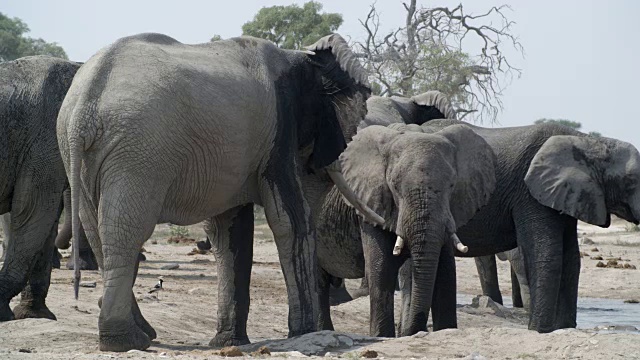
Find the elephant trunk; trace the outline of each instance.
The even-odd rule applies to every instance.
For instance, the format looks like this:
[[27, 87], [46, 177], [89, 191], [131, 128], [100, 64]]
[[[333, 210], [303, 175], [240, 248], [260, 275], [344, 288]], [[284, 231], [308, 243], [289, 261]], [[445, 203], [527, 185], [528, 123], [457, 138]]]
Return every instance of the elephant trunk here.
[[330, 177], [340, 192], [348, 202], [370, 222], [380, 226], [384, 226], [385, 220], [366, 205], [355, 193], [348, 184], [342, 173], [340, 164], [338, 159], [325, 168], [326, 169]]
[[413, 267], [412, 271], [413, 279], [411, 289], [411, 303], [409, 311], [409, 316], [406, 322], [402, 324], [401, 336], [407, 336], [412, 335], [420, 331], [427, 331], [427, 325], [428, 315], [431, 308], [438, 264], [444, 238], [443, 228], [438, 231], [430, 229], [417, 235], [409, 236], [411, 258]]

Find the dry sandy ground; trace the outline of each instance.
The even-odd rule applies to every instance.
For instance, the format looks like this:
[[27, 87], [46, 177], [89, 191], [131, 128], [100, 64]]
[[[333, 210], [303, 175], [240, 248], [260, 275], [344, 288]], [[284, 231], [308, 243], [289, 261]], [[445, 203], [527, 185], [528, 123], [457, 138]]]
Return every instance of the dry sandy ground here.
[[[358, 360], [365, 349], [375, 350], [380, 358], [387, 358], [552, 359], [566, 358], [585, 359], [640, 359], [640, 335], [632, 333], [598, 333], [588, 330], [562, 330], [549, 334], [540, 334], [526, 330], [522, 311], [505, 311], [506, 317], [496, 316], [491, 309], [477, 309], [459, 305], [459, 329], [442, 331], [405, 338], [382, 340], [353, 334], [367, 334], [369, 301], [367, 297], [331, 308], [334, 324], [339, 333], [324, 332], [286, 341], [287, 327], [286, 291], [270, 231], [265, 225], [257, 226], [251, 294], [252, 299], [248, 333], [253, 342], [271, 339], [267, 344], [275, 356], [293, 358], [305, 356], [296, 351]], [[147, 351], [121, 354], [98, 352], [97, 345], [98, 298], [102, 290], [102, 280], [97, 272], [83, 271], [83, 281], [97, 281], [96, 289], [81, 288], [79, 301], [73, 300], [71, 270], [54, 270], [47, 304], [60, 320], [56, 321], [32, 319], [0, 323], [0, 359], [75, 359], [154, 358], [206, 359], [218, 358], [217, 351], [206, 346], [215, 333], [217, 305], [217, 270], [213, 255], [187, 255], [194, 245], [167, 244], [169, 227], [159, 224], [152, 240], [145, 245], [147, 261], [143, 263], [134, 289], [144, 315], [158, 332], [158, 337]], [[590, 256], [619, 257], [640, 268], [640, 233], [627, 230], [624, 222], [616, 221], [612, 227], [605, 230], [580, 224], [580, 234], [592, 240], [595, 244], [581, 245], [581, 250], [590, 255], [584, 257], [580, 280], [580, 296], [616, 299], [640, 299], [640, 270], [598, 268]], [[458, 293], [474, 295], [481, 292], [473, 259], [458, 259]], [[506, 262], [498, 262], [503, 294], [510, 295], [509, 267]], [[157, 281], [158, 276], [163, 276], [165, 289], [157, 299], [146, 294]], [[191, 237], [201, 239], [204, 235], [199, 225], [189, 227]], [[161, 270], [168, 263], [180, 264], [176, 270]], [[347, 283], [350, 288], [357, 287], [360, 281], [352, 280]], [[255, 347], [242, 350], [252, 351]]]

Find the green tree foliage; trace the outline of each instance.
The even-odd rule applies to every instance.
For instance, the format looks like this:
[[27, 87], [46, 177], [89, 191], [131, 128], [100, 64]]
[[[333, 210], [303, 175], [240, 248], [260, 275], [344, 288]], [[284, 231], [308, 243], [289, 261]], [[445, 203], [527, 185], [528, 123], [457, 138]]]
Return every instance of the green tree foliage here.
[[[539, 119], [534, 122], [535, 124], [550, 123], [557, 124], [569, 127], [578, 131], [582, 129], [582, 124], [579, 122], [573, 121], [566, 119], [557, 119], [541, 118], [543, 119]], [[594, 137], [602, 137], [601, 133], [593, 131], [592, 131], [587, 134]]]
[[21, 57], [33, 55], [48, 55], [65, 59], [68, 58], [63, 48], [55, 43], [49, 43], [40, 38], [34, 39], [24, 35], [30, 31], [28, 26], [23, 21], [18, 18], [10, 18], [0, 12], [0, 61], [7, 61], [16, 59]]
[[246, 23], [242, 26], [243, 35], [248, 35], [272, 41], [281, 48], [290, 49], [299, 49], [306, 45], [310, 45], [322, 37], [337, 31], [343, 22], [342, 15], [337, 13], [321, 13], [323, 6], [319, 2], [309, 1], [301, 7], [297, 5], [264, 7], [255, 15], [253, 20]]
[[535, 124], [550, 123], [557, 124], [565, 126], [572, 128], [576, 130], [580, 130], [582, 128], [582, 124], [579, 122], [569, 120], [565, 119], [555, 119], [541, 118], [543, 119], [539, 119], [534, 122]]

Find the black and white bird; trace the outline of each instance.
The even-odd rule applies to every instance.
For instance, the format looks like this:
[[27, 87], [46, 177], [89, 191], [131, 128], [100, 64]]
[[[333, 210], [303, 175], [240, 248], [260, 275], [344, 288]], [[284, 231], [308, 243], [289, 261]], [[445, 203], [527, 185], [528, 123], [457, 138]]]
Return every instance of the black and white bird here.
[[[149, 294], [153, 293], [159, 293], [163, 288], [163, 279], [159, 277], [158, 282], [154, 287], [153, 289], [148, 292]], [[159, 294], [155, 294], [157, 295]]]

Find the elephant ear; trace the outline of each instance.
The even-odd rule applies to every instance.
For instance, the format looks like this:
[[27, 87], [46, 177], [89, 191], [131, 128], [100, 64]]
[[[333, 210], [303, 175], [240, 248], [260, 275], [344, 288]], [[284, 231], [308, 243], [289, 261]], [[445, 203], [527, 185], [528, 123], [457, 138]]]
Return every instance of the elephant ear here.
[[426, 112], [423, 112], [421, 123], [431, 120], [444, 118], [456, 120], [456, 113], [454, 110], [448, 97], [439, 91], [435, 91], [430, 91], [411, 97], [411, 98], [417, 105], [428, 108]]
[[450, 126], [436, 133], [448, 139], [456, 148], [456, 165], [457, 175], [452, 196], [451, 210], [457, 229], [465, 224], [476, 214], [479, 209], [488, 203], [496, 185], [496, 157], [492, 149], [485, 140], [466, 125], [459, 124]]
[[599, 226], [606, 227], [610, 225], [610, 217], [606, 208], [605, 195], [602, 187], [598, 180], [600, 176], [597, 172], [598, 166], [594, 163], [596, 154], [607, 154], [607, 149], [603, 143], [594, 138], [562, 135], [550, 137], [541, 147], [531, 161], [528, 171], [524, 179], [531, 195], [541, 204], [588, 223]]
[[[311, 62], [321, 75], [317, 78], [322, 88], [324, 103], [318, 111], [322, 119], [316, 126], [312, 159], [314, 168], [322, 168], [334, 162], [346, 147], [346, 141], [356, 130], [357, 125], [364, 117], [366, 110], [366, 99], [371, 94], [366, 72], [345, 40], [339, 34], [332, 34], [322, 38], [312, 45], [306, 47]], [[361, 118], [354, 121], [341, 112], [361, 113]], [[348, 98], [334, 101], [329, 97], [343, 95]], [[339, 109], [335, 104], [342, 104], [351, 108]]]
[[385, 229], [391, 229], [395, 227], [395, 219], [392, 215], [395, 207], [393, 197], [386, 178], [386, 171], [388, 159], [386, 147], [400, 132], [377, 125], [372, 125], [358, 132], [354, 137], [340, 157], [344, 177], [357, 196], [361, 199], [375, 212], [386, 220]]
[[312, 57], [320, 55], [324, 52], [330, 53], [333, 57], [333, 61], [318, 62], [316, 64], [324, 68], [324, 73], [329, 73], [337, 64], [343, 72], [348, 74], [350, 78], [358, 84], [370, 88], [366, 72], [359, 62], [357, 58], [350, 48], [347, 42], [338, 34], [333, 33], [320, 39], [315, 43], [305, 48], [308, 50], [315, 53]]

